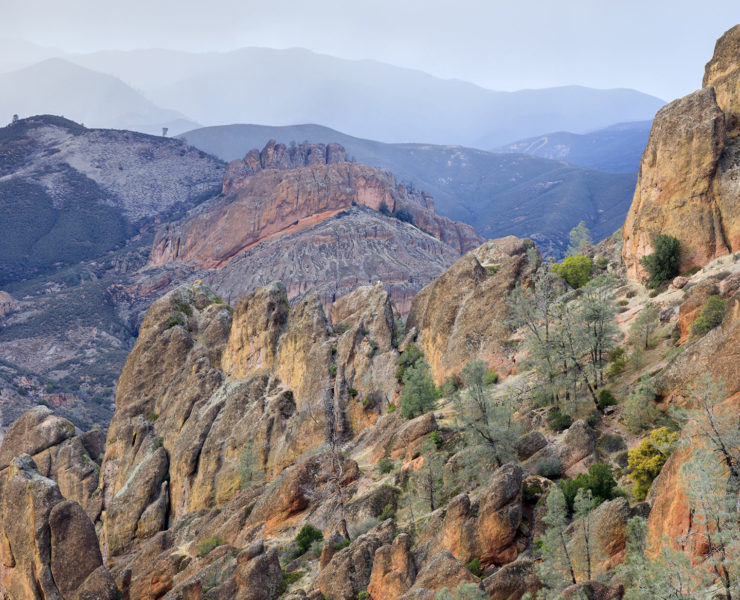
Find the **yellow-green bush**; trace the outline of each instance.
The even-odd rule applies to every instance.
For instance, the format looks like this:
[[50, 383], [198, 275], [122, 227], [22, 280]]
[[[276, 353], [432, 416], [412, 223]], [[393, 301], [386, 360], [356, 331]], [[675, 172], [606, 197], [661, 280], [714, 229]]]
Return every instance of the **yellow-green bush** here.
[[634, 491], [635, 497], [639, 500], [643, 500], [646, 496], [653, 481], [657, 476], [670, 455], [679, 436], [678, 432], [671, 432], [666, 426], [652, 431], [648, 437], [644, 438], [638, 446], [628, 452], [628, 459], [629, 477], [635, 484]]

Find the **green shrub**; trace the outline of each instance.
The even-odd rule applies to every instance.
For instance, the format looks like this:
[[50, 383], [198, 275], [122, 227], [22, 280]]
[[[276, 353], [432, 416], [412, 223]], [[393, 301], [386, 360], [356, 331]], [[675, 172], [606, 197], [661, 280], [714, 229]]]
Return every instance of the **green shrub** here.
[[483, 575], [483, 570], [480, 561], [477, 557], [466, 563], [466, 566], [471, 573], [475, 576], [479, 578]]
[[444, 442], [443, 438], [438, 430], [434, 430], [426, 437], [435, 445], [436, 449], [440, 449]]
[[404, 375], [407, 369], [415, 365], [420, 360], [423, 358], [423, 353], [415, 343], [410, 343], [403, 352], [399, 355], [398, 362], [398, 366], [396, 372], [396, 377], [399, 382], [403, 382]]
[[329, 372], [331, 377], [334, 378], [336, 377], [337, 371], [337, 367], [335, 364], [331, 364], [329, 367]]
[[607, 269], [609, 265], [609, 260], [607, 257], [601, 256], [603, 257], [599, 257], [595, 262], [595, 265], [598, 269], [603, 271]]
[[679, 436], [678, 432], [671, 432], [666, 426], [652, 431], [649, 436], [643, 439], [638, 446], [628, 451], [628, 464], [629, 472], [628, 476], [635, 484], [633, 492], [637, 500], [644, 500], [653, 481], [658, 475], [670, 455]]
[[297, 570], [298, 571], [293, 571], [289, 573], [284, 573], [284, 582], [286, 586], [288, 586], [298, 581], [305, 575], [305, 571]]
[[640, 259], [640, 264], [645, 267], [648, 274], [646, 283], [649, 288], [656, 288], [664, 281], [675, 278], [679, 273], [680, 242], [677, 238], [664, 234], [659, 234], [653, 242], [654, 252]]
[[483, 379], [483, 383], [487, 386], [495, 384], [498, 382], [498, 375], [496, 371], [490, 368], [485, 375]]
[[413, 366], [407, 367], [404, 371], [403, 380], [404, 386], [400, 398], [401, 411], [404, 417], [408, 419], [416, 417], [433, 410], [439, 394], [430, 373], [430, 368], [427, 362], [421, 358]]
[[199, 556], [204, 557], [208, 555], [211, 551], [218, 547], [226, 544], [226, 541], [222, 538], [218, 536], [214, 536], [202, 541], [199, 545]]
[[370, 593], [365, 590], [366, 591], [362, 591], [357, 594], [357, 600], [367, 600], [371, 598]]
[[726, 300], [717, 295], [712, 295], [707, 300], [699, 315], [695, 320], [691, 326], [691, 337], [696, 338], [703, 336], [723, 321], [726, 304]]
[[462, 386], [458, 376], [453, 375], [449, 375], [444, 381], [440, 387], [440, 393], [441, 397], [447, 398], [453, 396], [458, 390]]
[[560, 477], [562, 473], [562, 462], [560, 458], [556, 456], [549, 456], [539, 460], [536, 465], [535, 469], [538, 475], [551, 479]]
[[350, 387], [348, 390], [348, 394], [351, 398], [355, 398], [358, 394], [358, 392], [356, 388]]
[[617, 484], [613, 476], [612, 470], [611, 466], [603, 463], [594, 463], [589, 469], [588, 473], [578, 475], [574, 478], [568, 479], [560, 484], [569, 510], [572, 511], [575, 498], [579, 489], [583, 489], [590, 490], [594, 499], [596, 506], [604, 501], [613, 499], [615, 496], [615, 492]]
[[180, 313], [176, 313], [169, 318], [165, 324], [165, 328], [168, 329], [174, 327], [178, 325], [184, 326], [185, 324], [184, 319]]
[[332, 327], [333, 333], [336, 335], [341, 335], [350, 330], [354, 326], [350, 323], [338, 323]]
[[385, 505], [379, 516], [381, 522], [386, 520], [391, 519], [395, 520], [396, 516], [396, 510], [391, 503]]
[[393, 471], [395, 465], [393, 461], [386, 457], [382, 457], [377, 463], [376, 467], [379, 473], [383, 474], [387, 474]]
[[147, 420], [152, 423], [156, 421], [157, 420], [159, 416], [156, 412], [152, 411], [150, 411], [147, 416]]
[[660, 293], [660, 290], [656, 289], [652, 289], [649, 294], [649, 298], [653, 298], [657, 297]]
[[617, 399], [613, 396], [610, 390], [606, 388], [600, 390], [599, 397], [598, 406], [601, 411], [608, 407], [617, 405], [618, 403]]
[[389, 404], [387, 411], [387, 413], [391, 413], [395, 412], [396, 408], [397, 408], [395, 404]]
[[553, 265], [552, 270], [563, 279], [574, 289], [581, 287], [588, 282], [593, 271], [593, 262], [587, 257], [578, 254], [573, 256], [569, 256], [564, 259], [562, 263], [557, 263]]
[[301, 554], [304, 554], [309, 548], [314, 541], [322, 540], [323, 538], [321, 531], [309, 524], [305, 524], [295, 538], [295, 542]]
[[609, 365], [607, 369], [607, 376], [613, 377], [623, 373], [626, 367], [627, 360], [626, 359], [626, 353], [624, 348], [618, 346], [609, 351], [608, 356]]
[[350, 541], [349, 539], [343, 539], [334, 542], [333, 545], [334, 550], [339, 551], [349, 546], [351, 542]]
[[561, 431], [570, 427], [573, 421], [571, 416], [565, 413], [562, 413], [559, 407], [553, 407], [548, 414], [548, 426], [553, 431]]
[[626, 446], [622, 437], [618, 435], [605, 433], [598, 439], [597, 448], [603, 452], [608, 453], [612, 453], [622, 451], [626, 449]]

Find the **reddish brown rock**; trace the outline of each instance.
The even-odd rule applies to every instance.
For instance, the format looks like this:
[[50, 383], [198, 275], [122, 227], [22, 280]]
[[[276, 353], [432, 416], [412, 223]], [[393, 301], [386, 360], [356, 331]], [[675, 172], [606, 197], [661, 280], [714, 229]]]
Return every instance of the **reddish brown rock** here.
[[407, 591], [413, 585], [416, 575], [416, 567], [411, 550], [412, 542], [410, 537], [406, 534], [401, 534], [389, 545], [384, 545], [376, 550], [369, 584], [367, 590], [373, 600], [393, 600]]
[[354, 163], [342, 162], [331, 164], [319, 162], [301, 168], [285, 169], [261, 169], [253, 173], [242, 172], [243, 179], [238, 179], [235, 166], [231, 168], [225, 187], [225, 195], [178, 224], [170, 225], [158, 233], [151, 255], [151, 263], [156, 265], [174, 261], [191, 260], [207, 268], [219, 267], [243, 250], [277, 233], [304, 229], [355, 205], [393, 212], [405, 210], [419, 227], [463, 253], [479, 245], [480, 239], [471, 227], [435, 215], [430, 198], [419, 193], [409, 193], [405, 187], [398, 185], [390, 173]]
[[441, 548], [449, 551], [459, 560], [466, 563], [477, 557], [485, 565], [510, 563], [517, 557], [518, 552], [514, 542], [522, 517], [522, 472], [519, 466], [505, 465], [496, 471], [489, 483], [477, 499], [473, 500], [466, 494], [461, 494], [452, 499], [445, 508], [432, 513], [419, 537], [418, 545], [425, 556]]
[[719, 293], [719, 289], [712, 281], [701, 283], [691, 288], [686, 297], [679, 308], [679, 320], [681, 336], [678, 343], [683, 343], [687, 341], [691, 332], [691, 326], [700, 313], [706, 302], [709, 297]]

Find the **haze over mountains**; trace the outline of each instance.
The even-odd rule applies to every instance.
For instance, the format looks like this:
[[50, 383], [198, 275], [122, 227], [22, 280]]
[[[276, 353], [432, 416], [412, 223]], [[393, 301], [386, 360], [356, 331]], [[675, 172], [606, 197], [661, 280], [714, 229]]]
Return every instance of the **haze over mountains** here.
[[[169, 50], [110, 51], [60, 56], [65, 60], [90, 70], [83, 72], [60, 62], [38, 66], [37, 60], [56, 51], [19, 44], [15, 62], [0, 61], [0, 68], [7, 70], [25, 63], [24, 68], [0, 79], [4, 94], [0, 112], [8, 121], [14, 112], [26, 116], [42, 112], [57, 113], [95, 126], [124, 127], [155, 133], [158, 127], [168, 126], [172, 135], [192, 128], [180, 118], [206, 125], [257, 123], [276, 125], [318, 123], [358, 136], [389, 142], [416, 142], [465, 145], [486, 150], [549, 131], [587, 132], [621, 122], [651, 119], [663, 100], [629, 89], [599, 90], [576, 86], [509, 92], [492, 91], [460, 80], [444, 80], [422, 72], [368, 60], [347, 60], [299, 49], [244, 48], [226, 53], [192, 53]], [[84, 110], [100, 94], [116, 100], [106, 115]], [[48, 81], [48, 71], [52, 65], [61, 76]], [[105, 74], [120, 79], [115, 84]], [[45, 98], [41, 108], [38, 97]]]

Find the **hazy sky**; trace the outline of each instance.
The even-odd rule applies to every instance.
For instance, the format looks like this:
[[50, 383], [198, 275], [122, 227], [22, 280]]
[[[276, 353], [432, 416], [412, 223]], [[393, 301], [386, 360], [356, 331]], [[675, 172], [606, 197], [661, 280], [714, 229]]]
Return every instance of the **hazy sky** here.
[[740, 21], [740, 0], [458, 0], [118, 0], [1, 0], [0, 38], [19, 38], [71, 51], [162, 47], [196, 51], [233, 49], [244, 46], [301, 47], [346, 58], [372, 58], [397, 65], [417, 68], [442, 77], [464, 79], [492, 89], [506, 90], [574, 84], [603, 88], [632, 87], [670, 100], [700, 87], [704, 63], [710, 58], [716, 37]]

